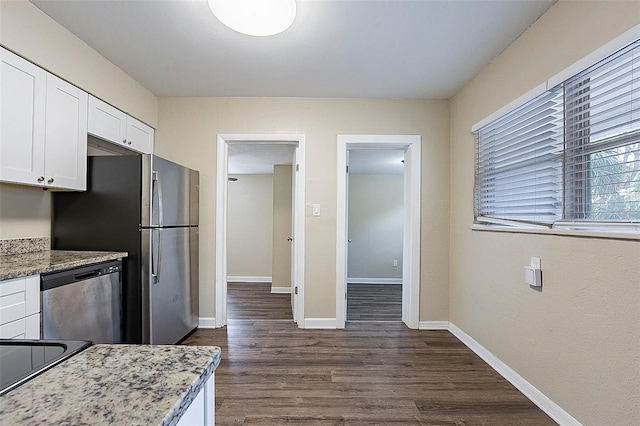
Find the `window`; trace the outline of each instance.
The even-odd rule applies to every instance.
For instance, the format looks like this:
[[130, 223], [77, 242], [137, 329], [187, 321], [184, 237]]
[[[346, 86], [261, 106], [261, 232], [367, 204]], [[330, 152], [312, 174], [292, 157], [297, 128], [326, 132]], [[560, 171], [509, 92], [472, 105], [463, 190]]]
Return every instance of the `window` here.
[[477, 223], [497, 223], [505, 225], [536, 224], [551, 227], [569, 223], [594, 224], [603, 227], [612, 224], [640, 224], [640, 39], [617, 53], [540, 95], [511, 112], [478, 129], [476, 133], [475, 215]]

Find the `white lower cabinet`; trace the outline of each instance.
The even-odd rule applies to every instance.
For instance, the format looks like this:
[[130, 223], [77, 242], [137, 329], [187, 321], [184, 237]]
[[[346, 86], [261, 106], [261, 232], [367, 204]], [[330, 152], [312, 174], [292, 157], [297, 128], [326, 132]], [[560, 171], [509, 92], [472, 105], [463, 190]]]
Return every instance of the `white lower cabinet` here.
[[214, 390], [215, 386], [214, 373], [207, 381], [204, 386], [193, 401], [187, 410], [180, 419], [177, 424], [179, 426], [214, 426], [215, 422], [215, 407]]
[[0, 338], [5, 339], [21, 338], [32, 339], [40, 339], [40, 275], [32, 275], [34, 276], [23, 277], [2, 281], [0, 281]]

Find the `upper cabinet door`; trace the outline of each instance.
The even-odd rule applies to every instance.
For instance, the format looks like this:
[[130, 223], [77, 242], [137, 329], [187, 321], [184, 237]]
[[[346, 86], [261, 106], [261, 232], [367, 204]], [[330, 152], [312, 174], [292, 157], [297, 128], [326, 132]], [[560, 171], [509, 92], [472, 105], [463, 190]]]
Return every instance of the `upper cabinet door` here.
[[88, 127], [88, 133], [95, 136], [108, 141], [125, 145], [127, 144], [126, 137], [126, 127], [127, 115], [123, 112], [117, 109], [97, 98], [93, 96], [89, 96]]
[[86, 190], [87, 140], [87, 119], [88, 97], [87, 93], [51, 74], [47, 74], [47, 82], [45, 148], [45, 184], [51, 187], [80, 190]]
[[138, 152], [148, 154], [152, 153], [154, 132], [152, 128], [97, 98], [89, 96], [88, 127], [88, 133], [102, 139]]
[[127, 115], [127, 139], [128, 147], [142, 153], [152, 153], [153, 151], [154, 129], [139, 121]]
[[31, 185], [41, 185], [44, 180], [45, 109], [46, 89], [46, 72], [35, 65], [4, 49], [0, 49], [2, 60], [0, 75], [0, 180], [17, 183], [23, 183]]

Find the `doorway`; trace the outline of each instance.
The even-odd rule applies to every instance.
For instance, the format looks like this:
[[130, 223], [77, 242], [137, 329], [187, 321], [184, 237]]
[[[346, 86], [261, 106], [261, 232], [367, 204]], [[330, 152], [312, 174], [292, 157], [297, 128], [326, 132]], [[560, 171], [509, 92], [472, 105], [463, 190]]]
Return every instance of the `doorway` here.
[[[242, 135], [218, 135], [217, 155], [216, 234], [216, 327], [227, 325], [228, 313], [243, 315], [237, 305], [233, 305], [233, 300], [228, 302], [229, 291], [234, 295], [248, 294], [246, 284], [227, 283], [231, 281], [259, 283], [263, 281], [272, 281], [273, 277], [260, 276], [260, 273], [246, 276], [233, 276], [235, 265], [230, 263], [239, 248], [229, 244], [230, 231], [229, 226], [229, 185], [242, 181], [242, 177], [246, 176], [246, 181], [259, 180], [260, 176], [236, 175], [230, 173], [235, 167], [230, 160], [235, 154], [254, 152], [250, 155], [257, 159], [276, 151], [293, 153], [293, 161], [287, 166], [290, 174], [291, 228], [284, 238], [289, 248], [288, 257], [290, 268], [288, 288], [284, 288], [281, 281], [277, 287], [271, 287], [271, 283], [261, 283], [269, 286], [266, 293], [291, 293], [285, 296], [289, 301], [293, 320], [303, 327], [304, 309], [303, 299], [304, 289], [304, 267], [303, 263], [304, 237], [304, 179], [305, 135], [293, 134], [286, 135], [244, 134]], [[253, 298], [246, 299], [249, 303], [253, 303], [259, 295], [254, 294]], [[273, 299], [281, 299], [283, 295], [277, 294]], [[259, 306], [254, 305], [257, 309], [254, 313], [260, 311]], [[281, 173], [287, 168], [281, 168]], [[269, 319], [267, 313], [264, 319]]]
[[403, 241], [404, 149], [352, 149], [348, 151], [347, 202], [347, 311], [346, 321], [402, 321], [402, 285]]
[[420, 192], [421, 160], [420, 151], [421, 137], [417, 135], [338, 135], [337, 170], [337, 195], [336, 282], [336, 326], [344, 329], [346, 321], [347, 298], [348, 236], [347, 204], [348, 200], [348, 173], [349, 153], [354, 150], [400, 150], [404, 153], [403, 192], [402, 265], [402, 320], [410, 329], [419, 327], [420, 256]]

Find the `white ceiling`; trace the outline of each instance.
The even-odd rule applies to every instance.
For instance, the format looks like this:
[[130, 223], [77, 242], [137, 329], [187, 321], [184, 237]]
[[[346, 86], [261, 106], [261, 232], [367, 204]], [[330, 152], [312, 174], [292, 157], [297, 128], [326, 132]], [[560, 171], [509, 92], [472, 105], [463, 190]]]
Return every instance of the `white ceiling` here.
[[449, 98], [499, 54], [553, 4], [555, 0], [337, 0], [298, 0], [298, 16], [290, 29], [276, 36], [261, 38], [242, 35], [229, 29], [215, 19], [204, 0], [133, 0], [30, 0], [37, 6], [158, 96], [247, 96], [423, 98]]
[[285, 144], [251, 143], [249, 144], [230, 144], [228, 152], [229, 156], [228, 161], [228, 174], [273, 174], [273, 165], [280, 164], [293, 164], [294, 146]]
[[376, 150], [366, 149], [355, 149], [349, 151], [349, 174], [404, 174], [404, 150], [380, 149]]
[[[229, 144], [228, 173], [232, 175], [255, 174], [273, 174], [273, 165], [286, 164], [293, 164], [295, 146], [286, 144], [274, 144], [266, 143]], [[349, 153], [349, 173], [354, 174], [404, 174], [404, 151], [388, 149], [351, 149]]]

